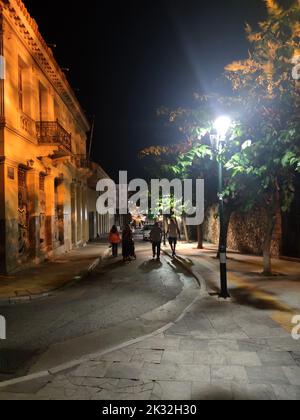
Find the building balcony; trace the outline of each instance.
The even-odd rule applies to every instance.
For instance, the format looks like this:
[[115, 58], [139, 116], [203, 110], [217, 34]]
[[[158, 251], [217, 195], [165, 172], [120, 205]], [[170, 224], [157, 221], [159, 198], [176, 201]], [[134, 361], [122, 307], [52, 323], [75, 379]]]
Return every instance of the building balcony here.
[[74, 163], [79, 173], [89, 178], [91, 175], [92, 177], [91, 165], [90, 161], [86, 155], [81, 155], [76, 154], [78, 155], [73, 155], [74, 161]]
[[27, 134], [28, 134], [33, 137], [36, 133], [35, 126], [35, 122], [32, 118], [22, 111], [20, 111], [20, 119], [19, 121], [20, 125], [20, 129]]
[[77, 168], [90, 169], [90, 160], [88, 159], [86, 155], [75, 155], [75, 159]]
[[58, 121], [49, 122], [43, 121], [41, 122], [36, 122], [37, 137], [40, 145], [51, 146], [53, 145], [65, 150], [65, 151], [70, 152], [72, 151], [72, 138], [71, 134], [66, 131]]

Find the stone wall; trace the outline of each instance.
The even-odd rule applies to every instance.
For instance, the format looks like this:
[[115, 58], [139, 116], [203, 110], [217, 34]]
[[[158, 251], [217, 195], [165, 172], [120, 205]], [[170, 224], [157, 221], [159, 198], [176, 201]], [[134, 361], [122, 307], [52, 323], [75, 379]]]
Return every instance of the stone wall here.
[[[249, 214], [246, 214], [242, 212], [236, 212], [232, 215], [229, 228], [228, 237], [228, 248], [242, 253], [249, 254], [262, 255], [264, 231], [264, 226], [268, 217], [262, 209], [257, 208]], [[216, 244], [218, 244], [219, 238], [219, 226], [218, 207], [214, 206], [207, 210], [204, 226], [204, 238], [209, 242]], [[277, 221], [272, 243], [272, 256], [279, 256], [281, 249], [281, 216], [279, 216]]]

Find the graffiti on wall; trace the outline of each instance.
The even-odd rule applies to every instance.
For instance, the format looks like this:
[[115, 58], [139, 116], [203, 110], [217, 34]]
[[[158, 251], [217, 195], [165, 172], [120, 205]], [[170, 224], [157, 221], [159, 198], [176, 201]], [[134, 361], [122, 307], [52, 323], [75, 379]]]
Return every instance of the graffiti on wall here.
[[18, 176], [18, 236], [18, 246], [19, 256], [26, 256], [28, 252], [29, 248], [29, 235], [28, 202], [28, 195], [26, 179], [26, 171], [20, 168], [19, 167]]
[[40, 206], [40, 243], [42, 249], [46, 246], [46, 203], [45, 182], [45, 176], [41, 175], [40, 176], [39, 188]]

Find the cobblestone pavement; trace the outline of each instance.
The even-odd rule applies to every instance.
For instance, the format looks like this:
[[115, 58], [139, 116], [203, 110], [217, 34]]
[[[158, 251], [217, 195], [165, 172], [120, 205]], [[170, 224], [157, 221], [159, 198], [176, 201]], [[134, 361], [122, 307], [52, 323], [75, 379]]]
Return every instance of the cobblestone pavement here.
[[[257, 296], [253, 297], [255, 304], [251, 304], [251, 295], [246, 303], [234, 298], [229, 301], [222, 301], [212, 294], [206, 294], [191, 306], [184, 316], [162, 333], [155, 334], [149, 338], [139, 341], [113, 352], [90, 356], [89, 359], [65, 371], [3, 388], [0, 393], [0, 399], [49, 399], [130, 400], [278, 400], [300, 400], [300, 341], [294, 340], [291, 335], [291, 329], [284, 328], [272, 318], [274, 307], [257, 305]], [[204, 262], [202, 274], [207, 274], [207, 267]], [[282, 306], [281, 311], [290, 311]]]

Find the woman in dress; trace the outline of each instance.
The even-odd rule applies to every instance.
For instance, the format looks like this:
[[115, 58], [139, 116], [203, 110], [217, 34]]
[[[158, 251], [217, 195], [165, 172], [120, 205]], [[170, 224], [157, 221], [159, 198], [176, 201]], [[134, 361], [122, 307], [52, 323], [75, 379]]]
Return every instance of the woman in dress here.
[[122, 234], [122, 247], [123, 261], [130, 261], [131, 257], [136, 258], [135, 254], [133, 236], [129, 223], [124, 228]]

